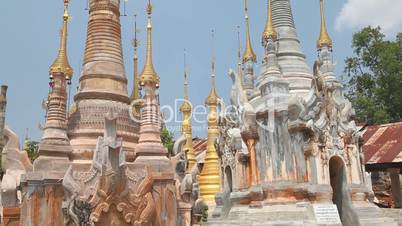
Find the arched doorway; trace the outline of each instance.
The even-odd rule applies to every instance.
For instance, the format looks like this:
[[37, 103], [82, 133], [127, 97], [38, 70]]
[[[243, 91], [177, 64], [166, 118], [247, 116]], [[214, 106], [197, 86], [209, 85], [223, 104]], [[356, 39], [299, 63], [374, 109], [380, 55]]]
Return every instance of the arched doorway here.
[[346, 168], [343, 160], [339, 156], [335, 156], [330, 159], [329, 164], [330, 183], [333, 191], [332, 200], [337, 207], [342, 223], [342, 225], [347, 226], [359, 226], [360, 224], [358, 216], [353, 206], [350, 192], [347, 185], [347, 179]]
[[227, 181], [226, 186], [227, 191], [231, 193], [233, 191], [232, 176], [232, 171], [230, 167], [228, 165], [225, 169], [225, 171], [226, 183]]

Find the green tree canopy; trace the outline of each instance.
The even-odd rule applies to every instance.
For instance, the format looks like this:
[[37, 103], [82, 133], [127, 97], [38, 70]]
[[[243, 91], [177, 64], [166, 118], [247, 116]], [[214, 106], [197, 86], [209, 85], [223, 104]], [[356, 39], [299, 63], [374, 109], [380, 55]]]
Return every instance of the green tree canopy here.
[[163, 127], [161, 131], [161, 140], [164, 146], [164, 147], [168, 149], [168, 153], [172, 155], [174, 143], [174, 137], [172, 133], [165, 127]]
[[402, 33], [399, 33], [394, 41], [386, 40], [385, 35], [381, 32], [381, 28], [366, 27], [353, 35], [352, 45], [354, 56], [348, 57], [345, 61], [345, 72], [350, 78], [348, 85], [348, 96], [356, 110], [356, 114], [358, 122], [365, 122], [371, 124], [379, 124], [400, 121], [402, 118]]
[[24, 144], [24, 151], [26, 151], [31, 162], [35, 162], [33, 161], [38, 157], [39, 153], [38, 154], [39, 146], [39, 142], [36, 141], [26, 140]]

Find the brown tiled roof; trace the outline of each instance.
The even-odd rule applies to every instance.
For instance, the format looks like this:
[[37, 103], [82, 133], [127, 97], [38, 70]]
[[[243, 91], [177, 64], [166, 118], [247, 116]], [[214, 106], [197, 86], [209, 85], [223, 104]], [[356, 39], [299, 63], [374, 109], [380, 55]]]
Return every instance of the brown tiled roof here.
[[391, 163], [402, 162], [402, 121], [397, 123], [371, 126], [367, 127], [363, 135], [364, 144], [363, 149], [365, 157], [365, 164], [387, 163]]

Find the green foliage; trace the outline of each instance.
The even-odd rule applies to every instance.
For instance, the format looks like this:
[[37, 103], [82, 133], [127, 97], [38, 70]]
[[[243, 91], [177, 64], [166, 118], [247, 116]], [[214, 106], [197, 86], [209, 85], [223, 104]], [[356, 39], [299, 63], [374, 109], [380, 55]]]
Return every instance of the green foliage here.
[[28, 155], [28, 156], [32, 163], [38, 156], [40, 154], [38, 153], [39, 147], [39, 142], [35, 141], [31, 141], [27, 140], [29, 141], [25, 141], [24, 147], [24, 151], [26, 151]]
[[394, 41], [385, 40], [385, 36], [379, 28], [366, 27], [353, 35], [352, 45], [354, 56], [348, 57], [345, 61], [345, 72], [350, 78], [348, 86], [348, 97], [351, 101], [356, 111], [357, 120], [371, 124], [379, 124], [400, 121], [402, 118], [402, 33], [399, 33]]
[[164, 127], [163, 127], [161, 131], [161, 140], [164, 146], [168, 149], [168, 153], [172, 155], [174, 143], [174, 138], [172, 133], [168, 131], [168, 129]]

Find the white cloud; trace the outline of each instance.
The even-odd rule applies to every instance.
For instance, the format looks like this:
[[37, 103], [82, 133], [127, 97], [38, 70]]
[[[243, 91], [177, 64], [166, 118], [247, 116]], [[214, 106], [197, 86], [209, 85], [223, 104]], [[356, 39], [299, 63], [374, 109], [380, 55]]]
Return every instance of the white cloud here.
[[344, 29], [359, 29], [365, 26], [371, 25], [372, 26], [381, 26], [382, 30], [388, 35], [393, 35], [397, 32], [402, 32], [402, 0], [347, 0], [337, 18], [335, 24], [336, 29], [340, 31]]

